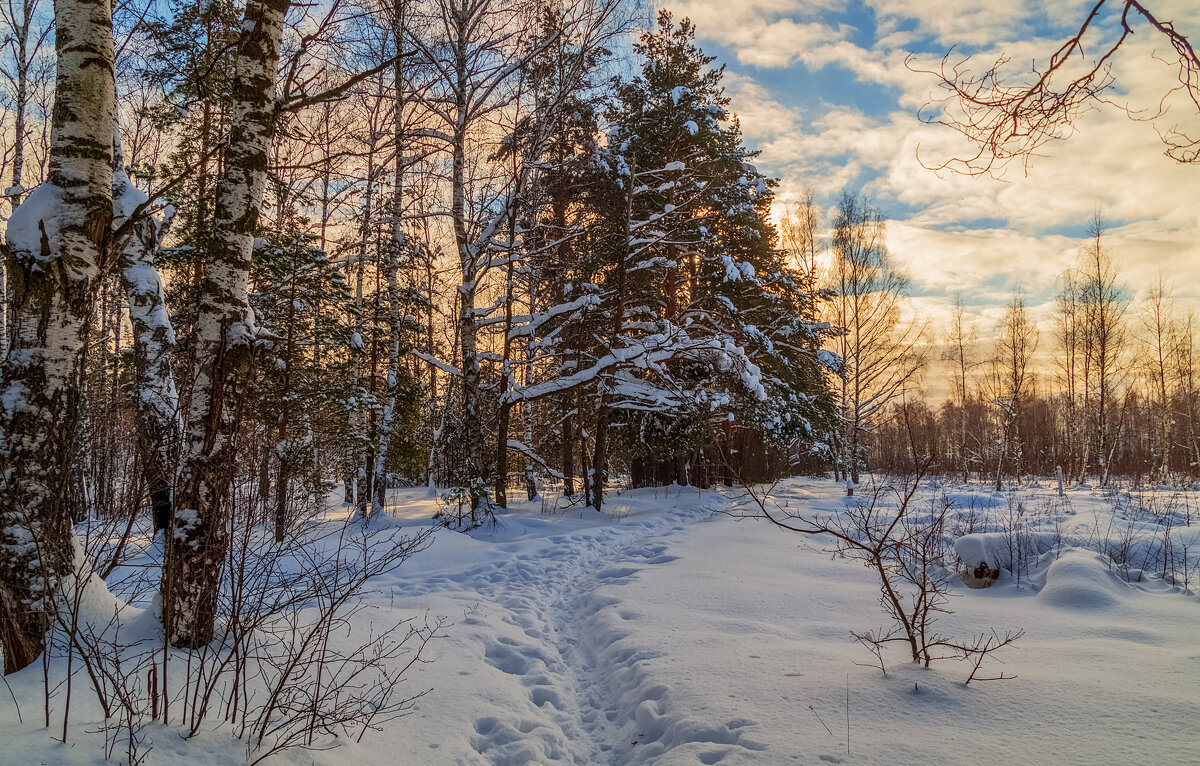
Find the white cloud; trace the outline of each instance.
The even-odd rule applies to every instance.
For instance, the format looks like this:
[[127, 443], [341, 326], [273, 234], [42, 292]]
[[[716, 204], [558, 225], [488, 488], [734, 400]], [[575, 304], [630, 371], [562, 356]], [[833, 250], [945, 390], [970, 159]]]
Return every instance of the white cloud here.
[[678, 16], [691, 18], [702, 36], [733, 48], [740, 63], [761, 68], [782, 68], [801, 62], [814, 71], [836, 63], [854, 72], [862, 79], [891, 84], [894, 80], [892, 63], [848, 41], [847, 34], [853, 30], [846, 25], [833, 26], [820, 20], [822, 12], [842, 9], [843, 3], [833, 0], [828, 2], [792, 0], [678, 0], [662, 4]]
[[946, 231], [904, 221], [889, 221], [888, 236], [889, 248], [898, 263], [908, 271], [918, 292], [952, 295], [960, 292], [969, 303], [1003, 303], [1015, 288], [1020, 287], [1033, 294], [1052, 290], [1057, 276], [1072, 262], [1077, 246], [1076, 241], [1060, 236], [1033, 237], [1002, 229]]
[[866, 4], [874, 10], [880, 30], [886, 35], [902, 24], [914, 24], [922, 33], [933, 35], [938, 42], [948, 47], [957, 44], [980, 46], [1005, 37], [1014, 26], [1029, 15], [1024, 2], [999, 2], [995, 0], [866, 0]]
[[[1078, 22], [1094, 0], [1059, 0], [929, 2], [925, 0], [867, 0], [876, 12], [876, 38], [870, 50], [851, 43], [847, 28], [821, 19], [836, 18], [840, 3], [791, 0], [681, 0], [667, 5], [696, 22], [699, 37], [734, 47], [739, 63], [765, 67], [807, 66], [797, 76], [818, 77], [826, 65], [844, 66], [863, 80], [900, 88], [892, 103], [882, 104], [800, 103], [783, 87], [772, 90], [731, 66], [726, 83], [747, 140], [762, 152], [759, 166], [782, 179], [778, 197], [781, 205], [807, 186], [831, 196], [869, 174], [875, 177], [864, 189], [889, 215], [889, 246], [914, 279], [914, 309], [938, 322], [948, 317], [953, 294], [961, 292], [972, 308], [986, 345], [1014, 287], [1028, 291], [1030, 311], [1045, 333], [1042, 356], [1048, 359], [1056, 279], [1074, 260], [1081, 241], [1061, 234], [1065, 227], [1078, 231], [1098, 210], [1113, 223], [1106, 242], [1132, 293], [1139, 293], [1162, 274], [1173, 280], [1182, 305], [1200, 308], [1200, 215], [1200, 167], [1179, 165], [1164, 156], [1159, 134], [1178, 124], [1200, 136], [1196, 106], [1176, 96], [1163, 103], [1170, 108], [1154, 120], [1138, 121], [1111, 105], [1080, 116], [1071, 139], [1047, 144], [1026, 175], [1018, 164], [1001, 180], [932, 172], [920, 163], [937, 164], [973, 148], [949, 128], [919, 122], [915, 111], [936, 93], [936, 79], [906, 69], [904, 48], [918, 41], [973, 45], [982, 67], [1007, 54], [1015, 74], [1027, 73], [1033, 59], [1044, 60], [1057, 46], [1059, 32]], [[1154, 60], [1169, 52], [1162, 37], [1140, 22], [1114, 62], [1121, 102], [1150, 117], [1158, 111], [1161, 96], [1176, 84], [1173, 67]], [[1186, 33], [1200, 28], [1200, 4], [1190, 0], [1166, 0], [1155, 7]], [[919, 62], [935, 65], [941, 57], [924, 55]]]

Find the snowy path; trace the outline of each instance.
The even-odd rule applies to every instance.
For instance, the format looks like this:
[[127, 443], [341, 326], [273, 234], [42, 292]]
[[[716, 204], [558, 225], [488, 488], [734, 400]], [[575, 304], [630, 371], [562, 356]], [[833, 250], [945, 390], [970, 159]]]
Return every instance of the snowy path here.
[[[980, 757], [1025, 764], [1200, 763], [1200, 741], [1190, 735], [1200, 704], [1193, 680], [1200, 669], [1200, 604], [1194, 596], [1115, 580], [1111, 570], [1090, 565], [1072, 574], [1076, 553], [1050, 572], [1051, 582], [1040, 591], [1006, 582], [988, 591], [957, 591], [953, 609], [938, 625], [961, 636], [989, 629], [1025, 628], [1026, 636], [1002, 667], [1019, 681], [963, 687], [964, 669], [954, 662], [918, 669], [895, 655], [887, 676], [860, 664], [867, 659], [848, 631], [879, 626], [878, 587], [866, 569], [830, 557], [819, 541], [804, 541], [767, 525], [712, 514], [737, 499], [715, 493], [642, 490], [622, 495], [612, 509], [616, 520], [581, 511], [546, 517], [530, 506], [505, 519], [507, 527], [488, 537], [440, 534], [434, 548], [410, 561], [392, 583], [392, 605], [403, 612], [448, 615], [454, 622], [430, 664], [412, 682], [435, 690], [408, 719], [398, 722], [353, 756], [355, 765], [394, 764], [391, 753], [406, 752], [404, 763], [422, 766], [544, 764], [735, 766], [802, 763], [914, 764], [975, 762]], [[833, 511], [843, 502], [833, 483], [796, 481], [781, 490], [791, 504]], [[1100, 497], [1076, 497], [1084, 519]], [[413, 518], [428, 518], [429, 508], [413, 507]]]
[[[753, 749], [760, 747], [740, 734], [747, 721], [733, 720], [715, 724], [690, 722], [667, 711], [665, 687], [655, 686], [644, 670], [645, 662], [660, 655], [662, 650], [628, 644], [631, 627], [640, 615], [620, 608], [614, 591], [648, 570], [677, 560], [667, 552], [670, 544], [728, 502], [713, 492], [684, 504], [663, 490], [617, 498], [610, 509], [619, 521], [538, 537], [538, 524], [525, 520], [522, 536], [490, 547], [488, 562], [461, 569], [422, 574], [419, 558], [394, 583], [394, 591], [415, 602], [443, 597], [461, 601], [464, 617], [450, 632], [480, 643], [486, 664], [523, 687], [528, 705], [508, 706], [474, 717], [471, 745], [486, 763], [502, 766], [530, 763], [622, 764], [646, 762], [678, 743], [704, 741]], [[630, 505], [658, 504], [658, 499], [671, 510], [644, 515], [629, 514]], [[495, 630], [495, 610], [507, 630]]]

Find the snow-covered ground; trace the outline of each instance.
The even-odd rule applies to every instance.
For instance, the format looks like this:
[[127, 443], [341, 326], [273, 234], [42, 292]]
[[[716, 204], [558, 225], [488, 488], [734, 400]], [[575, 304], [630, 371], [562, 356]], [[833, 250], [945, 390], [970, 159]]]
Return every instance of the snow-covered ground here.
[[[997, 657], [1012, 680], [963, 684], [970, 669], [955, 661], [913, 667], [898, 644], [888, 650], [888, 676], [867, 665], [872, 658], [848, 633], [886, 626], [873, 571], [828, 553], [832, 543], [736, 515], [756, 508], [743, 493], [673, 488], [634, 490], [613, 498], [605, 515], [576, 507], [547, 513], [540, 502], [518, 505], [495, 530], [467, 535], [446, 531], [371, 592], [373, 621], [428, 614], [450, 621], [406, 680], [410, 693], [431, 688], [408, 716], [331, 751], [283, 753], [268, 762], [304, 764], [735, 764], [846, 763], [869, 764], [1200, 764], [1200, 601], [1162, 577], [1163, 538], [1171, 545], [1170, 568], [1182, 579], [1184, 549], [1196, 589], [1199, 522], [1195, 496], [1163, 491], [1145, 495], [1071, 490], [1064, 501], [1042, 487], [1002, 496], [976, 488], [949, 487], [954, 535], [978, 534], [964, 551], [992, 551], [1023, 539], [1020, 581], [1007, 569], [989, 590], [959, 588], [937, 628], [953, 635], [1023, 629], [1025, 637]], [[69, 746], [54, 743], [40, 724], [40, 672], [19, 675], [12, 684], [26, 720], [19, 726], [6, 690], [0, 689], [0, 763], [91, 763], [100, 760], [96, 721], [74, 713]], [[145, 763], [229, 763], [245, 753], [222, 733], [203, 733], [192, 742], [159, 728], [148, 731], [153, 742]], [[793, 479], [775, 488], [774, 500], [791, 511], [836, 513], [845, 506], [841, 488], [828, 480]], [[426, 525], [438, 505], [418, 489], [397, 492], [393, 513], [403, 525]]]

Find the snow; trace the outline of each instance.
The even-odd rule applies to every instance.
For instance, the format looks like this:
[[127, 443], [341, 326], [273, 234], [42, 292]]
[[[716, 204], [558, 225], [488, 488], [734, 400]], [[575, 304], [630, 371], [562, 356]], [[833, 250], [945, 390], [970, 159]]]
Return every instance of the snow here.
[[[59, 214], [62, 203], [62, 189], [49, 183], [43, 183], [32, 190], [12, 213], [7, 222], [5, 238], [15, 258], [22, 262], [29, 258], [27, 265], [42, 264], [49, 259], [42, 254], [41, 240], [43, 224], [52, 243], [57, 234], [56, 216]], [[51, 253], [55, 252], [53, 244], [50, 249]]]
[[725, 281], [732, 282], [741, 281], [743, 277], [743, 273], [738, 264], [733, 258], [723, 253], [721, 257], [725, 270]]
[[[1200, 740], [1191, 735], [1200, 710], [1195, 684], [1200, 618], [1197, 599], [1145, 566], [1126, 568], [1094, 549], [1118, 540], [1131, 523], [1135, 540], [1146, 544], [1156, 533], [1153, 514], [1179, 514], [1171, 538], [1193, 558], [1200, 550], [1195, 492], [1121, 495], [1072, 488], [1061, 502], [1050, 489], [1027, 488], [998, 495], [975, 487], [928, 487], [921, 499], [947, 491], [960, 555], [976, 556], [998, 544], [997, 527], [1019, 515], [1031, 535], [1057, 534], [1062, 544], [1030, 557], [1023, 578], [1006, 568], [995, 586], [978, 591], [959, 587], [938, 628], [955, 636], [1023, 628], [1027, 634], [1002, 658], [1009, 681], [963, 685], [968, 669], [954, 661], [914, 667], [896, 646], [883, 676], [848, 633], [881, 626], [878, 585], [869, 569], [829, 556], [830, 540], [804, 537], [740, 515], [757, 509], [741, 490], [707, 491], [672, 486], [613, 494], [605, 514], [550, 499], [513, 505], [496, 527], [466, 535], [439, 530], [430, 547], [378, 583], [367, 597], [375, 624], [429, 613], [451, 620], [424, 663], [405, 677], [413, 689], [432, 689], [407, 716], [333, 750], [282, 755], [268, 762], [368, 766], [406, 762], [437, 766], [453, 764], [739, 764], [1200, 763]], [[12, 763], [99, 764], [95, 714], [73, 714], [71, 746], [59, 745], [38, 724], [41, 665], [9, 679], [27, 720], [19, 725], [7, 695], [0, 695], [0, 736]], [[222, 732], [205, 732], [190, 741], [154, 725], [147, 764], [243, 762], [244, 749]], [[842, 484], [800, 477], [776, 486], [773, 499], [790, 511], [832, 515], [845, 509]], [[421, 489], [396, 490], [380, 528], [425, 526], [439, 505]], [[354, 509], [330, 504], [327, 524], [340, 524]], [[97, 597], [94, 614], [111, 614], [111, 605]]]
[[138, 207], [146, 203], [149, 199], [148, 195], [131, 182], [123, 168], [117, 168], [113, 174], [113, 182], [115, 195], [113, 200], [114, 216], [114, 226], [118, 226], [131, 216]]
[[[414, 349], [409, 351], [411, 355], [455, 377], [462, 377], [461, 371], [455, 367], [438, 359], [437, 358]], [[357, 333], [353, 333], [351, 345], [361, 350], [362, 344], [361, 336]], [[357, 341], [353, 338], [357, 337]]]
[[175, 538], [179, 540], [185, 540], [188, 532], [199, 525], [200, 521], [198, 513], [195, 509], [186, 508], [175, 510], [174, 515], [175, 524], [173, 532]]
[[817, 354], [818, 362], [822, 367], [833, 370], [841, 369], [842, 364], [841, 359], [835, 352], [825, 349], [818, 349]]
[[5, 419], [10, 420], [18, 413], [33, 413], [38, 411], [28, 403], [28, 397], [29, 391], [24, 382], [18, 379], [10, 382], [8, 386], [0, 396], [0, 405], [3, 409]]
[[157, 271], [151, 264], [141, 263], [136, 263], [124, 269], [124, 273], [134, 292], [138, 294], [145, 294], [162, 295], [161, 279]]
[[754, 266], [748, 262], [739, 262], [726, 254], [722, 254], [721, 257], [725, 270], [725, 281], [732, 282], [746, 280], [753, 280], [756, 273]]

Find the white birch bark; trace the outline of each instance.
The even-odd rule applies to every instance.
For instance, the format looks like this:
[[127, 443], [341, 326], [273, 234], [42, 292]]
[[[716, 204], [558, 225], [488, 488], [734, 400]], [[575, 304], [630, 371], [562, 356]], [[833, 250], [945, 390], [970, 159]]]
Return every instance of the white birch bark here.
[[59, 0], [55, 1], [57, 66], [56, 90], [48, 181], [32, 192], [13, 213], [6, 232], [9, 272], [16, 316], [0, 381], [0, 588], [0, 643], [3, 647], [6, 674], [32, 663], [41, 651], [55, 582], [72, 566], [71, 523], [67, 505], [68, 469], [78, 412], [80, 381], [91, 318], [103, 276], [111, 264], [112, 206], [112, 131], [115, 101], [111, 8], [107, 0]]
[[164, 622], [171, 645], [197, 648], [212, 641], [216, 617], [219, 579], [228, 541], [225, 499], [235, 471], [235, 438], [243, 389], [251, 371], [255, 326], [247, 292], [253, 240], [267, 175], [269, 151], [273, 135], [277, 65], [287, 0], [248, 0], [238, 46], [234, 75], [232, 119], [224, 168], [218, 184], [212, 236], [206, 261], [202, 290], [203, 302], [196, 329], [197, 371], [188, 417], [177, 499], [164, 576]]
[[[404, 199], [405, 149], [403, 75], [401, 59], [397, 58], [394, 68], [395, 108], [395, 172], [392, 205], [392, 224], [391, 241], [387, 251], [385, 267], [388, 293], [388, 326], [390, 333], [388, 348], [388, 363], [382, 415], [371, 485], [373, 490], [372, 514], [383, 514], [386, 502], [387, 480], [386, 462], [393, 427], [398, 387], [401, 338], [404, 331], [400, 310], [400, 298], [397, 275], [401, 250], [407, 245], [403, 225]], [[397, 54], [402, 50], [406, 4], [403, 0], [396, 0], [394, 7], [393, 30]]]
[[356, 325], [353, 364], [353, 380], [356, 392], [355, 414], [356, 438], [352, 446], [350, 463], [352, 467], [355, 487], [356, 516], [365, 518], [371, 501], [367, 493], [366, 451], [359, 440], [367, 431], [369, 396], [362, 382], [362, 361], [366, 349], [364, 344], [365, 316], [363, 309], [363, 289], [366, 263], [371, 231], [375, 167], [374, 163], [376, 135], [373, 126], [367, 140], [367, 168], [363, 207], [363, 218], [356, 264], [356, 286], [355, 291]]
[[[151, 216], [144, 216], [133, 223], [126, 239], [120, 243], [119, 272], [127, 299], [133, 342], [139, 446], [153, 511], [155, 530], [167, 528], [170, 522], [172, 493], [182, 427], [178, 395], [172, 368], [175, 338], [165, 302], [162, 280], [154, 264], [154, 256], [171, 218], [169, 210], [160, 226]], [[146, 198], [130, 181], [122, 166], [119, 142], [115, 149], [115, 164], [113, 176], [114, 228], [121, 227]]]

